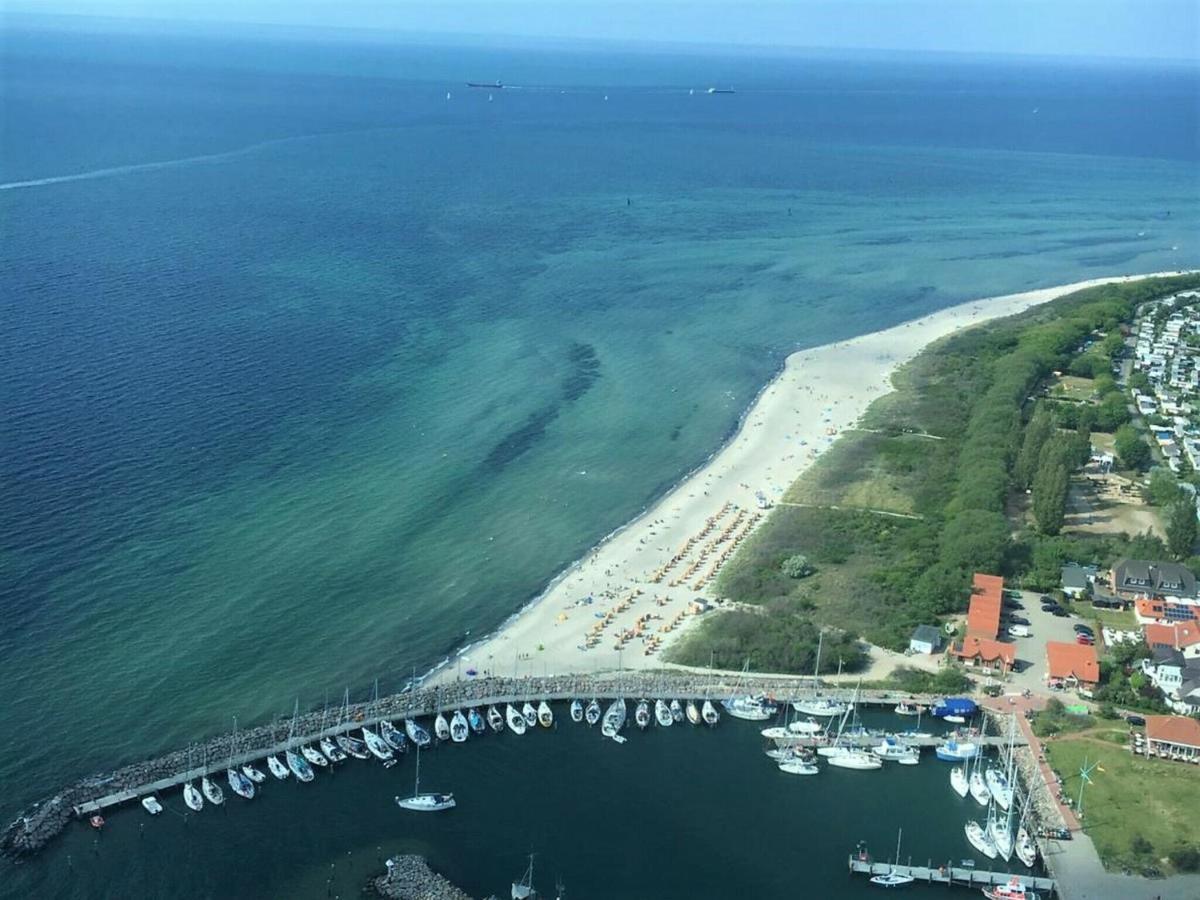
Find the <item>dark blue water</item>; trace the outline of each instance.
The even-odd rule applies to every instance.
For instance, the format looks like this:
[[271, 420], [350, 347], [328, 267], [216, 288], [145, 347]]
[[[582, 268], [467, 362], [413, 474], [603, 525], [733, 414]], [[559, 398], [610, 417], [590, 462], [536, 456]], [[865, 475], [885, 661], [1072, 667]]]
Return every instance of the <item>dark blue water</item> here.
[[[5, 34], [0, 177], [0, 389], [5, 421], [0, 433], [0, 682], [4, 818], [66, 780], [177, 745], [239, 717], [252, 722], [381, 679], [384, 690], [506, 618], [562, 568], [715, 448], [788, 351], [875, 329], [960, 301], [1089, 277], [1197, 266], [1197, 71], [1078, 64], [652, 55], [600, 50], [462, 49], [219, 36], [68, 35], [19, 27]], [[144, 887], [177, 877], [155, 852], [144, 859]], [[503, 862], [527, 852], [525, 836], [503, 839], [492, 834]], [[470, 862], [440, 843], [438, 853], [471, 883]], [[462, 83], [499, 77], [515, 87], [490, 93]], [[46, 743], [87, 721], [88, 740]], [[736, 95], [706, 95], [710, 83], [736, 85]], [[649, 759], [628, 777], [661, 777]], [[538, 815], [570, 819], [569, 804]], [[328, 805], [305, 798], [315, 819]], [[91, 879], [76, 894], [102, 895]]]

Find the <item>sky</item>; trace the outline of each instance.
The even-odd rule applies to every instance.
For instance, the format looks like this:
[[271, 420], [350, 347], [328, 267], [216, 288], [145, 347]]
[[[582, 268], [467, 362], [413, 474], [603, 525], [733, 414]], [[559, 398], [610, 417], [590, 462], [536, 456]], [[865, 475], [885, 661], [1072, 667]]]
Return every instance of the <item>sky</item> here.
[[613, 41], [816, 48], [962, 52], [1200, 60], [1200, 0], [607, 0], [498, 0], [466, 2], [459, 0], [0, 0], [7, 11], [154, 19], [179, 22], [228, 22], [327, 28], [356, 28], [401, 34], [466, 35], [544, 39], [600, 39]]

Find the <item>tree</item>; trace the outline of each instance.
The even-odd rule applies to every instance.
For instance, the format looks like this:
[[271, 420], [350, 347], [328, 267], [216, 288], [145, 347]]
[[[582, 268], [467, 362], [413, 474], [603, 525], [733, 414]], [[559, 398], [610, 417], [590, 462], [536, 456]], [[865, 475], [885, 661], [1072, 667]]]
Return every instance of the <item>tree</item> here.
[[1190, 556], [1197, 537], [1197, 528], [1196, 507], [1190, 496], [1182, 495], [1168, 507], [1165, 527], [1169, 552], [1177, 560], [1183, 560]]
[[1044, 448], [1033, 484], [1033, 512], [1038, 528], [1043, 534], [1054, 535], [1060, 531], [1064, 520], [1069, 482], [1066, 445], [1062, 441], [1052, 440]]
[[1095, 419], [1095, 413], [1091, 406], [1081, 406], [1079, 410], [1076, 422], [1076, 448], [1075, 459], [1077, 467], [1086, 465], [1091, 457], [1092, 446], [1091, 439], [1091, 432]]
[[1131, 374], [1128, 383], [1130, 388], [1144, 394], [1150, 393], [1151, 389], [1151, 383], [1149, 378], [1144, 372], [1136, 371]]
[[1044, 446], [1054, 433], [1055, 425], [1051, 411], [1045, 403], [1039, 401], [1036, 405], [1032, 416], [1025, 429], [1022, 445], [1014, 469], [1014, 475], [1017, 485], [1022, 488], [1027, 488], [1032, 484], [1038, 468], [1038, 461]]
[[1123, 394], [1116, 391], [1103, 396], [1096, 410], [1095, 430], [1106, 432], [1112, 432], [1130, 420], [1130, 415], [1127, 402]]
[[1152, 471], [1148, 490], [1151, 502], [1156, 506], [1167, 507], [1179, 499], [1182, 492], [1175, 476], [1169, 469], [1160, 467]]
[[1114, 446], [1121, 463], [1128, 468], [1135, 469], [1141, 469], [1148, 463], [1150, 456], [1150, 449], [1136, 429], [1130, 425], [1123, 425], [1117, 429], [1114, 440]]
[[812, 574], [815, 570], [809, 562], [806, 556], [797, 554], [784, 560], [781, 565], [781, 570], [784, 575], [794, 579], [798, 579], [806, 577]]

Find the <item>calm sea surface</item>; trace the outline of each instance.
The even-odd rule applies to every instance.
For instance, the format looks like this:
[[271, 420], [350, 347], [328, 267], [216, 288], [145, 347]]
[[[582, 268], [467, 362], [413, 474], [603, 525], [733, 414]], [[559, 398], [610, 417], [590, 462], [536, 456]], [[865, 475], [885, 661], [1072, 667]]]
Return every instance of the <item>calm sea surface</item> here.
[[[788, 352], [893, 324], [963, 300], [1108, 274], [1200, 266], [1196, 70], [1083, 64], [644, 55], [591, 50], [483, 50], [206, 37], [64, 34], [13, 27], [5, 34], [0, 167], [0, 189], [0, 480], [0, 735], [0, 819], [71, 779], [181, 744], [240, 719], [252, 723], [380, 682], [385, 692], [507, 618], [561, 569], [713, 451]], [[753, 729], [647, 736], [618, 749], [572, 728], [429, 755], [429, 775], [464, 795], [453, 816], [413, 823], [389, 805], [409, 769], [351, 768], [309, 786], [275, 785], [253, 804], [192, 818], [119, 813], [98, 844], [79, 828], [33, 864], [0, 869], [0, 892], [21, 896], [322, 897], [331, 871], [343, 896], [389, 851], [417, 849], [475, 893], [501, 889], [532, 848], [577, 896], [631, 897], [794, 896], [797, 870], [842, 880], [843, 855], [860, 836], [885, 850], [903, 825], [915, 857], [963, 854], [960, 816], [939, 767], [787, 780], [758, 758]], [[519, 88], [468, 90], [463, 81], [498, 79]], [[707, 96], [709, 84], [734, 84], [737, 94]]]

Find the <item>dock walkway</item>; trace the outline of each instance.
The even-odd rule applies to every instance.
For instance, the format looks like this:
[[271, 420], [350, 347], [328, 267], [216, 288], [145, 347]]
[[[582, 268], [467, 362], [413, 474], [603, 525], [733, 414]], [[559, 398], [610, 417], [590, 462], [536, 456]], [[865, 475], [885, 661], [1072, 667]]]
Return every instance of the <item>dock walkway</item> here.
[[949, 865], [935, 867], [925, 866], [896, 865], [864, 858], [857, 854], [850, 854], [848, 862], [850, 872], [869, 876], [886, 874], [892, 871], [912, 877], [918, 881], [934, 884], [944, 884], [948, 886], [987, 887], [1007, 884], [1015, 877], [1028, 888], [1038, 892], [1043, 898], [1048, 898], [1057, 891], [1057, 884], [1053, 878], [1004, 872], [987, 871], [971, 868]]

